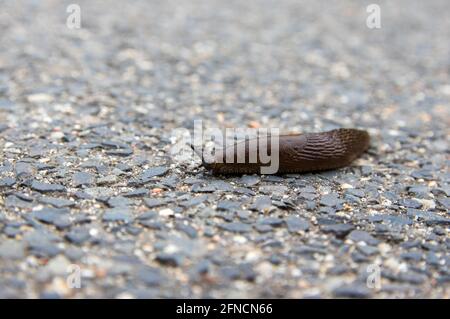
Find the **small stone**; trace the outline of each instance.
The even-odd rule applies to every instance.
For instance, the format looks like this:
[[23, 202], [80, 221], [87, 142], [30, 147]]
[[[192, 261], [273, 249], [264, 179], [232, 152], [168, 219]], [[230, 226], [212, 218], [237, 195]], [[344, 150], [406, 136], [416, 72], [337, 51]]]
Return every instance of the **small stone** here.
[[0, 179], [0, 188], [5, 187], [11, 187], [15, 185], [16, 181], [16, 179], [14, 178], [7, 177], [5, 178]]
[[258, 224], [264, 225], [268, 225], [272, 227], [280, 227], [283, 223], [284, 221], [281, 219], [277, 217], [263, 217], [265, 218], [261, 218], [258, 220]]
[[11, 195], [7, 196], [5, 201], [4, 202], [5, 207], [10, 208], [31, 208], [34, 206], [33, 205], [32, 201], [26, 200], [25, 200], [16, 195]]
[[130, 148], [127, 148], [123, 149], [116, 149], [108, 150], [105, 152], [107, 155], [114, 156], [127, 157], [133, 154], [133, 150]]
[[178, 230], [184, 233], [190, 237], [191, 238], [196, 238], [197, 236], [197, 232], [195, 228], [189, 225], [179, 222], [177, 222], [175, 228]]
[[115, 175], [106, 175], [108, 176], [101, 177], [97, 179], [97, 185], [107, 185], [114, 184], [118, 181], [118, 177]]
[[407, 199], [402, 199], [398, 201], [398, 203], [399, 205], [404, 207], [418, 209], [422, 207], [422, 203], [414, 199], [410, 199], [406, 198]]
[[103, 215], [102, 220], [105, 222], [120, 222], [129, 223], [133, 220], [133, 216], [131, 212], [125, 208], [115, 208], [113, 209], [107, 210]]
[[421, 198], [425, 198], [428, 194], [429, 193], [429, 189], [427, 186], [423, 185], [414, 185], [416, 186], [411, 186], [407, 187], [407, 191], [411, 194]]
[[64, 136], [64, 132], [56, 131], [51, 133], [50, 134], [50, 139], [57, 141], [57, 140], [61, 140]]
[[148, 190], [144, 188], [138, 188], [140, 189], [136, 189], [127, 193], [123, 194], [124, 197], [128, 197], [132, 198], [137, 197], [142, 197], [148, 195]]
[[358, 245], [357, 247], [358, 251], [362, 253], [363, 255], [367, 256], [371, 256], [376, 254], [379, 252], [378, 249], [378, 248], [372, 246], [366, 245]]
[[288, 187], [283, 185], [266, 185], [259, 187], [259, 189], [260, 193], [272, 196], [276, 196], [281, 197], [285, 195], [288, 191]]
[[361, 284], [350, 284], [348, 285], [344, 285], [333, 290], [333, 294], [335, 297], [342, 298], [369, 298], [371, 295], [371, 291], [365, 286]]
[[223, 211], [231, 211], [238, 210], [240, 207], [240, 202], [238, 202], [230, 200], [221, 200], [223, 201], [219, 201], [217, 205], [217, 209]]
[[180, 202], [180, 204], [178, 205], [185, 207], [192, 207], [200, 204], [208, 199], [208, 196], [206, 195], [202, 195], [200, 196], [194, 197], [186, 201]]
[[179, 182], [179, 180], [177, 176], [173, 175], [162, 179], [160, 182], [161, 184], [170, 188], [175, 189], [177, 186]]
[[364, 242], [370, 245], [378, 245], [379, 242], [381, 242], [370, 235], [370, 234], [364, 231], [358, 230], [354, 230], [346, 237], [349, 239], [357, 243], [358, 242]]
[[309, 245], [297, 245], [299, 246], [295, 246], [292, 248], [292, 252], [296, 254], [303, 255], [323, 254], [325, 254], [328, 252], [323, 248], [317, 247]]
[[321, 227], [322, 231], [326, 233], [331, 233], [335, 235], [336, 237], [340, 238], [344, 238], [347, 234], [353, 230], [354, 230], [354, 226], [349, 224], [334, 224], [332, 225], [325, 225]]
[[448, 211], [450, 210], [450, 199], [448, 198], [440, 198], [436, 201], [438, 201], [438, 203]]
[[349, 194], [357, 197], [360, 198], [364, 197], [365, 195], [364, 191], [360, 189], [356, 189], [352, 188], [353, 189], [348, 189], [346, 190], [346, 194]]
[[271, 232], [272, 231], [272, 227], [270, 225], [258, 224], [254, 226], [256, 227], [255, 228], [258, 232], [263, 233]]
[[272, 204], [272, 201], [270, 197], [268, 196], [261, 196], [256, 199], [254, 203], [251, 207], [252, 210], [254, 210], [262, 212], [267, 211], [271, 208]]
[[218, 225], [221, 229], [231, 232], [240, 233], [245, 233], [251, 231], [252, 227], [250, 225], [238, 222], [233, 222], [231, 223], [226, 223]]
[[170, 202], [170, 200], [157, 198], [145, 198], [144, 201], [145, 205], [150, 208], [154, 208], [157, 207], [162, 206]]
[[59, 229], [65, 229], [69, 228], [72, 224], [72, 223], [71, 219], [69, 215], [58, 215], [53, 221], [53, 225]]
[[68, 274], [69, 266], [71, 263], [66, 257], [62, 255], [58, 255], [50, 260], [45, 267], [45, 269], [51, 273], [52, 275], [61, 276], [66, 275]]
[[35, 181], [32, 182], [31, 187], [32, 189], [42, 193], [53, 192], [62, 192], [66, 191], [65, 187], [59, 184], [51, 184], [40, 182], [35, 180]]
[[260, 177], [256, 175], [244, 175], [237, 181], [238, 183], [243, 185], [249, 187], [257, 185], [260, 181]]
[[311, 201], [318, 197], [319, 196], [315, 193], [305, 192], [300, 192], [299, 197], [299, 198], [304, 199], [310, 201]]
[[35, 211], [31, 213], [33, 217], [34, 218], [44, 223], [51, 224], [53, 224], [58, 217], [62, 215], [68, 215], [69, 211], [67, 209], [49, 208], [43, 208], [43, 209]]
[[324, 206], [335, 207], [342, 204], [343, 202], [343, 200], [339, 199], [337, 195], [332, 193], [330, 194], [323, 195], [320, 201], [320, 204]]
[[144, 220], [153, 219], [157, 217], [159, 215], [154, 211], [148, 211], [143, 213], [136, 218], [139, 220]]
[[55, 241], [60, 239], [58, 237], [52, 236], [52, 234], [42, 231], [36, 230], [26, 234], [24, 237], [25, 242], [26, 242], [31, 253], [32, 254], [39, 257], [52, 257], [57, 255], [61, 251], [56, 244]]
[[141, 183], [146, 183], [148, 182], [154, 177], [165, 175], [168, 171], [168, 168], [163, 166], [158, 166], [160, 167], [153, 167], [144, 171], [140, 176], [139, 179]]
[[413, 252], [409, 252], [401, 254], [400, 257], [404, 260], [418, 261], [422, 260], [423, 256], [423, 255], [421, 252], [417, 251], [411, 251]]
[[289, 232], [294, 233], [296, 233], [300, 231], [307, 231], [310, 227], [310, 226], [309, 222], [305, 219], [300, 217], [290, 216], [289, 217], [285, 219], [285, 222]]
[[210, 185], [217, 191], [228, 192], [233, 190], [233, 187], [228, 183], [222, 180], [214, 180], [210, 182]]
[[107, 200], [107, 202], [108, 206], [113, 207], [125, 207], [131, 205], [132, 201], [129, 199], [125, 197], [121, 196], [116, 196], [118, 197], [112, 197]]
[[7, 226], [3, 228], [3, 232], [5, 235], [9, 237], [14, 238], [19, 235], [23, 233], [22, 232], [20, 228], [11, 226]]
[[163, 217], [170, 217], [174, 216], [174, 211], [172, 209], [168, 208], [164, 209], [163, 209], [159, 211], [159, 215]]
[[407, 216], [414, 218], [418, 220], [424, 220], [426, 224], [430, 226], [435, 225], [450, 225], [450, 218], [447, 218], [431, 212], [426, 212], [415, 209], [408, 209], [407, 212]]
[[211, 184], [203, 185], [201, 183], [197, 183], [192, 186], [191, 191], [194, 193], [212, 193], [216, 191], [216, 188], [212, 185]]
[[363, 176], [367, 176], [371, 174], [373, 170], [371, 166], [361, 166], [361, 173]]
[[54, 96], [44, 93], [35, 93], [27, 96], [27, 101], [31, 103], [45, 103], [52, 102], [54, 98], [52, 97]]
[[391, 272], [386, 271], [382, 271], [382, 276], [391, 280], [396, 281], [408, 283], [412, 284], [417, 285], [423, 284], [427, 279], [428, 278], [424, 275], [420, 274], [410, 271], [404, 272], [400, 272], [396, 274]]
[[24, 247], [23, 243], [15, 240], [4, 240], [0, 245], [0, 259], [7, 259], [5, 260], [14, 259], [21, 259], [25, 256]]
[[139, 224], [147, 228], [157, 230], [161, 230], [165, 228], [165, 224], [161, 222], [157, 221], [147, 220], [141, 220], [140, 219]]
[[31, 164], [23, 162], [18, 162], [15, 164], [15, 168], [16, 176], [19, 177], [29, 176], [33, 174], [33, 167]]
[[159, 263], [170, 266], [177, 267], [181, 265], [183, 261], [183, 257], [180, 255], [175, 253], [171, 254], [165, 253], [160, 253], [156, 255], [156, 259]]
[[64, 252], [65, 256], [72, 261], [78, 262], [84, 255], [84, 253], [82, 249], [77, 247], [70, 247], [64, 250]]
[[120, 170], [124, 172], [128, 172], [132, 171], [132, 167], [125, 163], [118, 163], [116, 167]]
[[70, 200], [60, 198], [52, 197], [42, 197], [38, 199], [39, 202], [53, 206], [57, 208], [61, 208], [74, 206], [75, 204], [75, 202]]
[[411, 176], [417, 179], [422, 179], [429, 180], [433, 178], [433, 172], [427, 169], [422, 169], [420, 170], [412, 171]]
[[374, 222], [385, 222], [389, 224], [404, 226], [405, 225], [410, 225], [414, 223], [409, 219], [409, 218], [401, 216], [380, 214], [381, 215], [377, 215], [369, 217], [369, 221]]
[[445, 229], [439, 226], [436, 226], [433, 230], [433, 231], [436, 235], [441, 236], [446, 235], [446, 233]]
[[67, 233], [65, 237], [68, 241], [78, 245], [81, 245], [90, 239], [91, 235], [90, 237], [89, 229], [81, 227], [73, 229], [68, 233]]
[[158, 286], [164, 281], [164, 277], [162, 276], [160, 272], [157, 268], [149, 267], [143, 267], [138, 270], [137, 275], [137, 280], [148, 286]]
[[94, 177], [92, 174], [85, 172], [77, 172], [73, 175], [72, 180], [74, 187], [77, 187], [85, 185], [93, 185], [94, 183]]
[[437, 255], [433, 252], [428, 252], [426, 255], [426, 263], [430, 265], [437, 266], [441, 265], [440, 264], [440, 260]]

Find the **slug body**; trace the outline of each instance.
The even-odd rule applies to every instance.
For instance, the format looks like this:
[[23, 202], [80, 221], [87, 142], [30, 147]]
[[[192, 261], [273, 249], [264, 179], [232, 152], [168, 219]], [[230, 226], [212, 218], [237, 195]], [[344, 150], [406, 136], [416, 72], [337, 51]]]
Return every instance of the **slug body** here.
[[[370, 141], [369, 135], [366, 131], [355, 129], [338, 129], [326, 132], [288, 135], [278, 135], [278, 168], [274, 174], [295, 173], [302, 173], [334, 169], [340, 168], [348, 165], [368, 149]], [[214, 160], [210, 163], [203, 162], [203, 166], [208, 169], [214, 174], [261, 174], [261, 167], [268, 166], [267, 162], [262, 163], [258, 151], [257, 160], [250, 161], [249, 146], [252, 140], [247, 140], [226, 146], [221, 153], [215, 156]], [[271, 139], [269, 138], [266, 143], [258, 143], [257, 148], [263, 147], [266, 149], [266, 153], [272, 155]], [[242, 161], [237, 161], [239, 155]]]

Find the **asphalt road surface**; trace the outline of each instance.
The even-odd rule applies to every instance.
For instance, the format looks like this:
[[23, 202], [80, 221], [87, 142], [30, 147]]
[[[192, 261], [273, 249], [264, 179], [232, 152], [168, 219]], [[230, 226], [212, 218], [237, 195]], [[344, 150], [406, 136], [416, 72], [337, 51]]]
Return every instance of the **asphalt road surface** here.
[[[0, 1], [0, 297], [5, 298], [162, 298], [166, 297], [211, 298], [324, 298], [335, 297], [394, 298], [399, 297], [450, 298], [449, 182], [450, 1], [377, 1], [381, 12], [380, 29], [366, 26], [368, 2], [355, 1], [76, 1], [80, 9], [80, 29], [69, 1]], [[346, 168], [324, 173], [302, 175], [214, 177], [198, 165], [198, 160], [180, 161], [171, 154], [176, 128], [193, 129], [194, 120], [202, 120], [206, 127], [275, 127], [284, 132], [316, 132], [341, 127], [367, 128], [373, 140], [369, 152]]]

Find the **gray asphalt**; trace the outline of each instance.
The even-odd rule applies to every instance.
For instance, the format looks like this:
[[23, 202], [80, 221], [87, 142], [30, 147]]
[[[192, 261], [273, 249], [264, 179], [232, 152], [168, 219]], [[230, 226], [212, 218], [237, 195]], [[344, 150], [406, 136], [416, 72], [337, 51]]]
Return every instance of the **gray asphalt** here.
[[[67, 6], [74, 1], [0, 1], [0, 233], [0, 297], [5, 298], [201, 298], [331, 298], [450, 298], [449, 182], [450, 21], [448, 1], [377, 1], [381, 10], [381, 29], [370, 29], [366, 25], [368, 3], [357, 1], [135, 1], [77, 1], [81, 9], [81, 29], [67, 28]], [[195, 161], [179, 161], [172, 156], [175, 128], [193, 129], [194, 120], [203, 120], [205, 127], [275, 127], [284, 132], [316, 132], [342, 127], [366, 128], [372, 136], [370, 151], [347, 168], [317, 174], [270, 176], [214, 177]]]

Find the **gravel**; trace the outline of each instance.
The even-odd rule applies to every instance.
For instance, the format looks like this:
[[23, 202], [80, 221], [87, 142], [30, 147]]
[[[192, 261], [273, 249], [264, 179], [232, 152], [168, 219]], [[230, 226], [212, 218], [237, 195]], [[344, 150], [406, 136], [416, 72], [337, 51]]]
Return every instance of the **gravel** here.
[[[382, 29], [368, 29], [366, 4], [358, 2], [274, 0], [252, 1], [135, 1], [122, 5], [106, 5], [101, 2], [80, 0], [81, 29], [69, 29], [64, 25], [68, 15], [64, 3], [26, 1], [2, 3], [0, 53], [0, 269], [2, 285], [0, 296], [30, 298], [201, 298], [309, 298], [448, 298], [450, 294], [450, 213], [449, 133], [448, 128], [450, 94], [448, 1], [380, 1]], [[184, 128], [193, 132], [194, 120], [203, 120], [205, 127], [277, 127], [282, 133], [323, 131], [341, 127], [367, 128], [372, 138], [370, 150], [347, 168], [320, 173], [273, 176], [213, 176], [199, 165], [199, 157], [178, 158], [172, 154], [174, 130]], [[68, 287], [69, 267], [80, 267], [81, 288]], [[374, 270], [379, 270], [380, 286], [373, 289], [366, 281]]]

